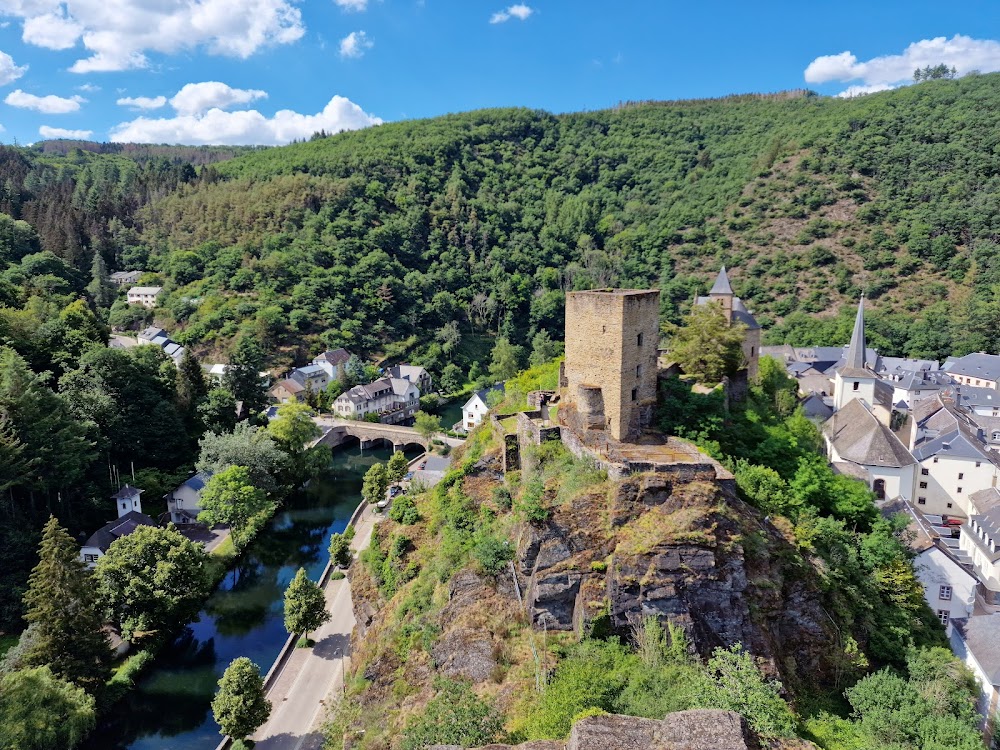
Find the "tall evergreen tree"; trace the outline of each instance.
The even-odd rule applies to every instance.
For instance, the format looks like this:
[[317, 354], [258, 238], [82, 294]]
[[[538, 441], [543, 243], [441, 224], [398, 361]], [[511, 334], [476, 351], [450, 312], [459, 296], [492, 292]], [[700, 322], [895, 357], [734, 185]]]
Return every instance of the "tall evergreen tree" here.
[[201, 365], [190, 348], [186, 348], [177, 369], [177, 401], [182, 413], [190, 419], [197, 415], [197, 407], [208, 396], [208, 388]]
[[266, 407], [266, 396], [260, 374], [264, 367], [264, 356], [259, 345], [252, 337], [242, 336], [237, 344], [224, 377], [224, 385], [233, 395], [238, 402], [243, 402], [243, 415], [256, 415]]
[[87, 291], [96, 307], [102, 310], [110, 309], [117, 295], [116, 290], [110, 279], [107, 267], [100, 250], [95, 250], [91, 270], [91, 280], [87, 287]]
[[96, 599], [94, 582], [80, 559], [77, 545], [53, 515], [45, 525], [39, 551], [39, 561], [29, 577], [29, 588], [24, 598], [27, 609], [25, 619], [36, 628], [35, 638], [24, 660], [29, 666], [48, 666], [57, 677], [73, 682], [93, 693], [98, 692], [109, 672], [110, 651]]

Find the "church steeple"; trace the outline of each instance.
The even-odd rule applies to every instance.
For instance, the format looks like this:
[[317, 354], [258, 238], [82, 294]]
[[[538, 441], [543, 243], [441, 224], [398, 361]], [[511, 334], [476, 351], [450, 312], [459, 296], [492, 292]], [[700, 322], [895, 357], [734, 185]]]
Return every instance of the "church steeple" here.
[[845, 368], [855, 370], [866, 370], [866, 343], [864, 327], [864, 297], [862, 296], [859, 303], [851, 340], [846, 357]]
[[728, 277], [726, 267], [723, 265], [709, 293], [710, 296], [732, 295], [734, 294]]

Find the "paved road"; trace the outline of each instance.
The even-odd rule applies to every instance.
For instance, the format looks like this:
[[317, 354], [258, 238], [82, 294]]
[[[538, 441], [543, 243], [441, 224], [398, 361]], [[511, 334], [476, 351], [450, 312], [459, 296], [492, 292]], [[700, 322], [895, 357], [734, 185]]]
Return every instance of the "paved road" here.
[[[325, 589], [327, 607], [333, 617], [320, 630], [310, 635], [317, 642], [312, 649], [295, 649], [267, 694], [273, 705], [270, 719], [253, 738], [257, 741], [256, 750], [321, 750], [323, 739], [321, 728], [326, 718], [326, 707], [341, 693], [346, 665], [344, 660], [349, 658], [350, 637], [355, 624], [349, 584], [346, 579], [329, 581]], [[357, 552], [368, 544], [376, 518], [367, 508], [357, 526], [352, 548]]]

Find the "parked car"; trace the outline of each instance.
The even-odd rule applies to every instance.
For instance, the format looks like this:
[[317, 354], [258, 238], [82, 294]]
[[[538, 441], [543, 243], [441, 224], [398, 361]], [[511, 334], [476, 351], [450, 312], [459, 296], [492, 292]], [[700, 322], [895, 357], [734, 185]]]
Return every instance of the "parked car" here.
[[407, 472], [404, 476], [403, 480], [411, 480], [413, 477], [413, 472], [411, 471], [412, 472]]
[[422, 461], [419, 465], [419, 467], [417, 467], [421, 470], [425, 469], [426, 467], [427, 462], [426, 461]]
[[960, 518], [948, 517], [946, 516], [942, 518], [942, 525], [949, 527], [960, 527], [964, 521]]
[[389, 507], [391, 501], [387, 498], [382, 500], [381, 500], [376, 503], [376, 509], [379, 511], [383, 511]]
[[402, 488], [398, 486], [393, 486], [388, 489], [390, 499], [394, 498], [403, 492]]

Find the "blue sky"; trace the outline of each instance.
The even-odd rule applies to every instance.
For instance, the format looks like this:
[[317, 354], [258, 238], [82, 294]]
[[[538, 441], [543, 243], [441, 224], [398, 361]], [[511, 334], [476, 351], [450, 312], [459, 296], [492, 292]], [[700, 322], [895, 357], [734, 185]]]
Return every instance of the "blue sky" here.
[[283, 143], [322, 128], [332, 130], [494, 106], [527, 106], [558, 112], [607, 108], [622, 100], [689, 98], [806, 87], [831, 95], [877, 90], [903, 84], [917, 65], [945, 62], [963, 72], [1000, 70], [1000, 7], [994, 2], [657, 2], [538, 0], [495, 2], [481, 0], [0, 0], [0, 139], [25, 143], [58, 136], [155, 142], [210, 143]]

